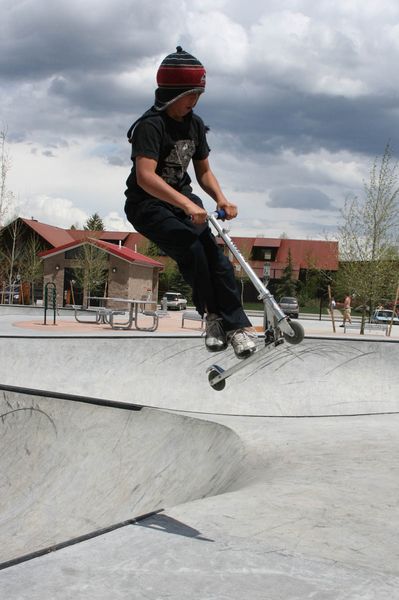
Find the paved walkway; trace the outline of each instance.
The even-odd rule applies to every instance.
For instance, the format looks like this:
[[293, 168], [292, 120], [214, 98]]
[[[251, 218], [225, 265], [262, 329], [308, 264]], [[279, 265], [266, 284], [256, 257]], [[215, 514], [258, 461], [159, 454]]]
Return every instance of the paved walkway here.
[[[199, 322], [186, 320], [182, 328], [182, 313], [178, 311], [169, 311], [160, 317], [157, 331], [150, 333], [133, 330], [112, 330], [110, 326], [105, 324], [86, 324], [78, 323], [72, 314], [62, 311], [56, 318], [56, 322], [54, 326], [52, 316], [47, 314], [47, 324], [44, 325], [43, 310], [36, 310], [34, 315], [30, 314], [24, 314], [24, 310], [19, 310], [3, 312], [0, 306], [0, 335], [47, 336], [71, 335], [76, 336], [84, 335], [101, 336], [155, 336], [159, 335], [200, 336], [204, 333]], [[346, 332], [341, 326], [342, 320], [338, 310], [335, 320], [335, 333], [331, 319], [324, 316], [322, 320], [303, 316], [300, 321], [304, 327], [306, 336], [330, 336], [335, 338], [346, 337], [376, 339], [386, 339], [399, 340], [399, 326], [393, 326], [389, 338], [383, 330], [366, 331], [365, 335], [360, 336], [360, 322], [358, 318], [354, 318], [354, 323], [359, 324], [357, 329], [350, 328]], [[249, 318], [258, 332], [262, 333], [263, 318], [260, 312], [249, 312]], [[140, 323], [144, 326], [152, 324], [152, 318], [140, 315]]]

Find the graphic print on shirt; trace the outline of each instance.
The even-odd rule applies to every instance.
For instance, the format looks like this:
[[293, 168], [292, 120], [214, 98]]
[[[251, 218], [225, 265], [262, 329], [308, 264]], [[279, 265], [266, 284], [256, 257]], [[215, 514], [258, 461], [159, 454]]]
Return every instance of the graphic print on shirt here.
[[165, 159], [165, 162], [161, 177], [170, 185], [176, 187], [182, 179], [195, 152], [195, 142], [189, 139], [187, 140], [178, 140], [170, 153]]

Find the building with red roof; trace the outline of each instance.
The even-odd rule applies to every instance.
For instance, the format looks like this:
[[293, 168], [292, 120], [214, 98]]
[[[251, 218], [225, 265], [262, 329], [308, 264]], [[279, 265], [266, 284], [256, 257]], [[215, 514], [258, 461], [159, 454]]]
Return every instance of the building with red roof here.
[[[34, 219], [20, 218], [1, 230], [0, 244], [10, 247], [12, 243], [12, 229], [18, 227], [18, 237], [21, 244], [26, 244], [28, 237], [35, 236], [40, 245], [41, 250], [40, 256], [44, 263], [44, 282], [56, 281], [60, 305], [73, 303], [73, 266], [81, 246], [87, 243], [102, 249], [107, 254], [109, 263], [108, 294], [120, 297], [142, 297], [150, 288], [153, 298], [157, 297], [159, 272], [170, 259], [162, 254], [155, 260], [145, 255], [150, 242], [138, 232], [124, 232], [65, 229], [41, 223]], [[331, 274], [338, 270], [338, 242], [330, 241], [259, 237], [232, 237], [234, 242], [261, 279], [266, 275], [273, 281], [278, 281], [282, 276], [290, 254], [294, 279], [300, 279], [310, 270], [317, 269]], [[240, 268], [234, 258], [230, 256], [240, 278]], [[217, 242], [223, 246], [223, 240], [217, 237]], [[225, 253], [229, 256], [229, 250], [225, 247]]]
[[126, 247], [91, 237], [87, 237], [38, 253], [44, 264], [44, 285], [50, 283], [55, 284], [57, 292], [57, 305], [85, 304], [87, 299], [83, 297], [83, 291], [76, 283], [76, 270], [81, 268], [84, 255], [84, 247], [91, 246], [103, 251], [106, 258], [106, 273], [100, 289], [92, 290], [92, 295], [98, 295], [119, 298], [153, 299], [158, 297], [158, 287], [159, 271], [163, 269], [162, 263]]
[[[257, 274], [262, 277], [265, 265], [269, 266], [271, 279], [280, 279], [284, 270], [287, 265], [290, 253], [293, 269], [293, 274], [295, 279], [299, 278], [301, 271], [312, 269], [319, 269], [333, 272], [338, 270], [338, 242], [334, 241], [310, 240], [299, 240], [284, 238], [264, 238], [260, 237], [254, 238], [232, 237], [233, 241], [248, 260]], [[218, 243], [223, 244], [223, 240], [219, 239]]]

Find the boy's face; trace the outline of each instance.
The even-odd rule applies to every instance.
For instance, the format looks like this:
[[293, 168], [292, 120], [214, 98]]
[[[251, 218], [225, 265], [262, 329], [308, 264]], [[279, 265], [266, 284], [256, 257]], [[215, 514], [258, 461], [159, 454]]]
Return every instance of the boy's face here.
[[171, 104], [167, 107], [166, 111], [169, 116], [174, 119], [180, 121], [188, 114], [190, 113], [197, 103], [200, 95], [199, 93], [191, 93], [176, 100]]

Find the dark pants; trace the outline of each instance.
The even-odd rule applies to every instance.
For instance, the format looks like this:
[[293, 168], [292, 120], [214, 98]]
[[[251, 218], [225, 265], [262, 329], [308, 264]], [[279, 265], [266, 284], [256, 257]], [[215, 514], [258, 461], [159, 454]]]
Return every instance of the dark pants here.
[[[136, 205], [126, 202], [125, 209], [127, 218], [137, 231], [155, 243], [170, 257], [175, 260], [184, 279], [191, 287], [193, 292], [193, 301], [199, 314], [214, 313], [221, 317], [224, 330], [229, 331], [252, 326], [243, 310], [233, 268], [229, 260], [218, 245], [208, 225], [195, 226], [183, 211], [158, 200], [148, 199]], [[189, 198], [202, 207], [202, 201], [193, 194]]]

